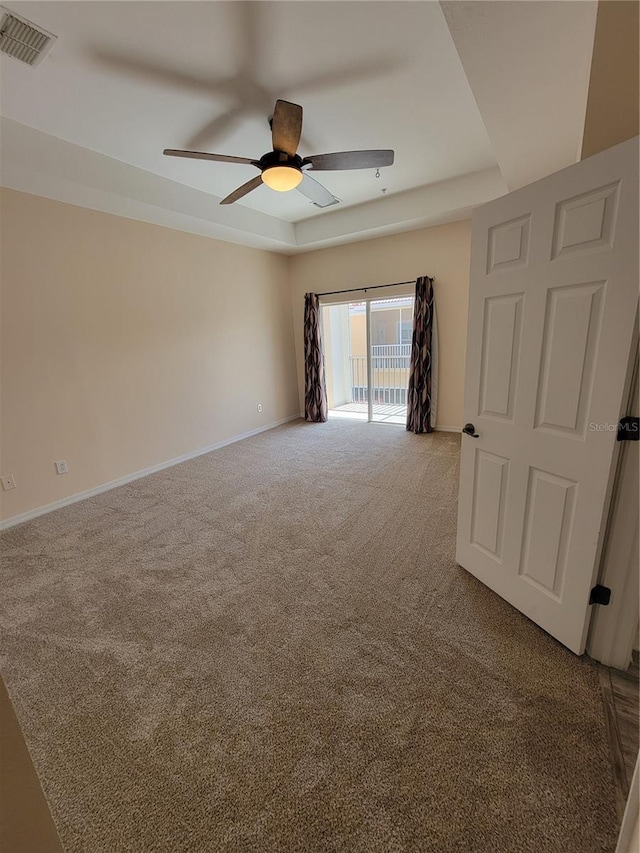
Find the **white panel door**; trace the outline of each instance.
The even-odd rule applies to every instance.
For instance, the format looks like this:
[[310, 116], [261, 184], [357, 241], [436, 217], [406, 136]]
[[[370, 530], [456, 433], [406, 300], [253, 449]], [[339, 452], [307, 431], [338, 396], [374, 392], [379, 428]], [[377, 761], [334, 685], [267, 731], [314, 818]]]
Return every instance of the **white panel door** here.
[[464, 414], [476, 436], [463, 434], [456, 561], [577, 654], [583, 653], [589, 614], [588, 600], [596, 571], [616, 442], [615, 426], [620, 416], [638, 301], [638, 142], [635, 138], [484, 206], [474, 212]]

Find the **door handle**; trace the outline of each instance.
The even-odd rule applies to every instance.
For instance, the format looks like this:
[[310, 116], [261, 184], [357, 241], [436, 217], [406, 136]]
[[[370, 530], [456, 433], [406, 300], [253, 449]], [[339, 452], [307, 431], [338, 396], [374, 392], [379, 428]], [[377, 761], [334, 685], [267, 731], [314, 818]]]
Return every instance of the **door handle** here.
[[473, 423], [468, 423], [463, 427], [462, 432], [474, 438], [478, 438], [480, 436], [475, 431], [475, 427]]

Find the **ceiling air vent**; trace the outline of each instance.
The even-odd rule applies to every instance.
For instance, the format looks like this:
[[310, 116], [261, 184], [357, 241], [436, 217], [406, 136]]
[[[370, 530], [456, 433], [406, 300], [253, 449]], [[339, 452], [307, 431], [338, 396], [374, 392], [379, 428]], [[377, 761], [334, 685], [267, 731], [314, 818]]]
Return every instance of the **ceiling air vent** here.
[[50, 33], [21, 18], [8, 10], [0, 7], [0, 52], [32, 66], [38, 65], [53, 45], [57, 37]]

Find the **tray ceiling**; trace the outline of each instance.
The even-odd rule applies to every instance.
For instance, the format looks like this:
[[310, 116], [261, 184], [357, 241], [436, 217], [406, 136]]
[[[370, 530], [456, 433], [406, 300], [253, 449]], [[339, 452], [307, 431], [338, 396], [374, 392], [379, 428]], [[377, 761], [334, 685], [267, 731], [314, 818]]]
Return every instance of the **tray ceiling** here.
[[[509, 190], [524, 175], [528, 181], [576, 160], [584, 121], [596, 3], [280, 2], [7, 2], [5, 7], [58, 36], [53, 48], [37, 69], [5, 56], [1, 57], [0, 109], [3, 119], [1, 178], [4, 185], [231, 240], [290, 252], [466, 216], [472, 207]], [[329, 172], [315, 175], [342, 203], [323, 212], [297, 192], [277, 193], [264, 186], [228, 208], [219, 208], [219, 200], [256, 173], [250, 166], [164, 158], [162, 148], [189, 148], [254, 158], [271, 149], [268, 117], [278, 97], [298, 102], [305, 108], [301, 155], [366, 148], [394, 148], [395, 164], [379, 171]], [[564, 117], [560, 127], [548, 126], [540, 153], [532, 157], [526, 143], [528, 126], [546, 113]], [[523, 20], [535, 42], [521, 62], [519, 57], [532, 37], [522, 33]], [[565, 86], [552, 85], [560, 65]]]

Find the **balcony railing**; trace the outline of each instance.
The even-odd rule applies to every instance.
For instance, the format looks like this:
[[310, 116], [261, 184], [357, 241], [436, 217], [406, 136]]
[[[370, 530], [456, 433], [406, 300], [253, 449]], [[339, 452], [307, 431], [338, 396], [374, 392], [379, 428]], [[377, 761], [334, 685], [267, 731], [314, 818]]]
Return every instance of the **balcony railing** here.
[[[390, 344], [371, 346], [372, 400], [375, 403], [398, 404], [406, 405], [406, 397], [409, 374], [411, 344]], [[350, 371], [352, 395], [352, 402], [368, 402], [367, 356], [350, 356]]]

